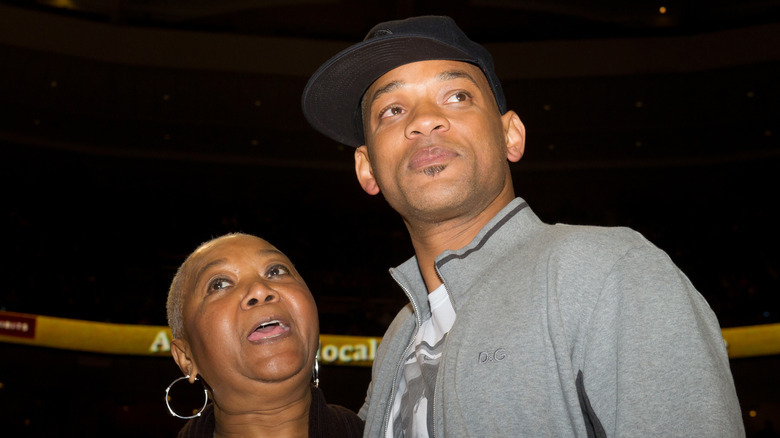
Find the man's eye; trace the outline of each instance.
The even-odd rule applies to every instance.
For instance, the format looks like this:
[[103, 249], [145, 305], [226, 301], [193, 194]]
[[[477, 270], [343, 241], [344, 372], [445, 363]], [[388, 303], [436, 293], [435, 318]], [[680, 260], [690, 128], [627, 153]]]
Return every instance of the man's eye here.
[[449, 97], [448, 102], [462, 102], [468, 100], [470, 96], [468, 93], [464, 92], [458, 92]]
[[277, 277], [285, 275], [289, 275], [290, 271], [286, 266], [282, 265], [273, 265], [275, 266], [271, 266], [266, 272], [267, 277]]
[[403, 112], [402, 108], [397, 106], [390, 106], [382, 111], [380, 114], [380, 118], [384, 118], [391, 117], [397, 115], [404, 113]]
[[225, 279], [214, 279], [209, 283], [208, 287], [209, 291], [219, 291], [231, 286], [231, 282]]

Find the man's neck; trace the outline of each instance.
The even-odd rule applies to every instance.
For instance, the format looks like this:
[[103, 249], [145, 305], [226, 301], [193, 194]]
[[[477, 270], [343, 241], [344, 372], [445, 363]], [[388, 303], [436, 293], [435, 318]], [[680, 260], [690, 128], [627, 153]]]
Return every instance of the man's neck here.
[[409, 232], [422, 275], [429, 293], [433, 291], [443, 283], [435, 270], [435, 259], [446, 250], [457, 250], [469, 244], [489, 221], [493, 219], [514, 197], [514, 193], [510, 191], [497, 198], [479, 213], [465, 217], [460, 217], [432, 224], [428, 223], [422, 224], [405, 221]]

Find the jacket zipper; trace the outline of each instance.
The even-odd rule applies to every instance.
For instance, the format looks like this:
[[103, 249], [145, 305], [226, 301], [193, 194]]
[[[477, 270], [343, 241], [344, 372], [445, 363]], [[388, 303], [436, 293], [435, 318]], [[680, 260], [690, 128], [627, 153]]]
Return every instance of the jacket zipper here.
[[[447, 350], [447, 345], [450, 338], [449, 334], [453, 329], [457, 321], [457, 312], [455, 312], [455, 320], [445, 336], [447, 336], [442, 347], [442, 353], [439, 364], [439, 367], [437, 371], [437, 376], [434, 388], [432, 411], [432, 425], [433, 429], [431, 438], [435, 438], [437, 435], [437, 408], [438, 400], [437, 396], [440, 385], [440, 381], [442, 374], [442, 368], [444, 364], [445, 353]], [[442, 274], [441, 273], [438, 265], [435, 265], [436, 272], [444, 285], [447, 292], [448, 299], [449, 299], [454, 310], [455, 306], [452, 300], [451, 290], [447, 285]]]
[[421, 324], [419, 310], [414, 298], [406, 286], [401, 283], [391, 271], [391, 275], [399, 285], [407, 296], [413, 307], [416, 325], [414, 335], [403, 351], [401, 357], [397, 363], [395, 369], [395, 376], [393, 380], [393, 385], [391, 391], [391, 397], [385, 412], [384, 428], [382, 436], [386, 437], [393, 405], [395, 397], [400, 368], [405, 358], [405, 354], [414, 343]]

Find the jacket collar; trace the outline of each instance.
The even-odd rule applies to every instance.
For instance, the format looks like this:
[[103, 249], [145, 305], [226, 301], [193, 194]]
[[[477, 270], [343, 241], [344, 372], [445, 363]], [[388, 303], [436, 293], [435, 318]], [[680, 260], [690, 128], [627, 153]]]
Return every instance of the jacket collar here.
[[[475, 238], [467, 245], [457, 250], [446, 250], [435, 259], [436, 268], [446, 287], [456, 313], [465, 299], [465, 294], [474, 282], [478, 282], [495, 258], [500, 257], [511, 247], [523, 241], [541, 223], [524, 200], [518, 197], [513, 200], [482, 228]], [[413, 305], [418, 324], [430, 317], [430, 310], [427, 289], [420, 271], [417, 257], [413, 256], [398, 267], [390, 269], [390, 273], [403, 289]]]

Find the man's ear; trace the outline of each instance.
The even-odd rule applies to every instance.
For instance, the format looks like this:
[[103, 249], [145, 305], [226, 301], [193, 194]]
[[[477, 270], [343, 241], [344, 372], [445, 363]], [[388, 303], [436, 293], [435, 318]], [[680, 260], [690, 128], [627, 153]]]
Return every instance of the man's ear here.
[[379, 193], [380, 189], [374, 177], [366, 145], [364, 145], [357, 148], [355, 152], [355, 170], [359, 182], [364, 191], [370, 195], [375, 195]]
[[194, 383], [195, 379], [198, 375], [199, 371], [195, 362], [192, 358], [189, 343], [183, 339], [174, 339], [171, 343], [171, 353], [174, 360], [184, 374], [189, 376], [189, 382]]
[[507, 159], [511, 162], [518, 162], [522, 157], [524, 151], [526, 135], [525, 127], [519, 117], [515, 112], [510, 110], [505, 113], [502, 117], [502, 121], [507, 145]]

